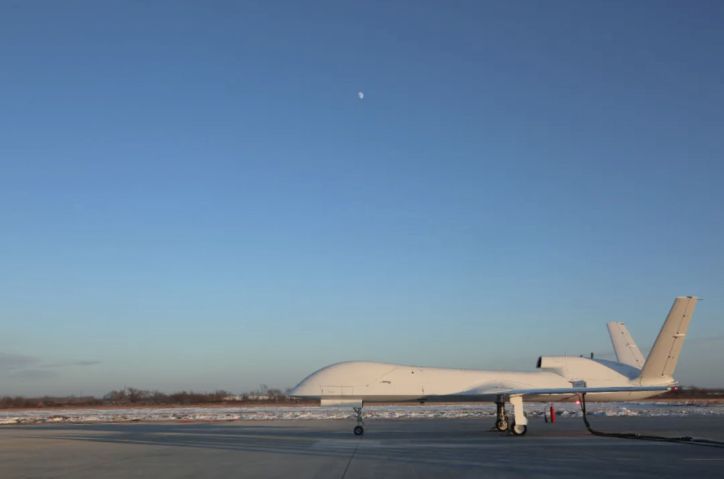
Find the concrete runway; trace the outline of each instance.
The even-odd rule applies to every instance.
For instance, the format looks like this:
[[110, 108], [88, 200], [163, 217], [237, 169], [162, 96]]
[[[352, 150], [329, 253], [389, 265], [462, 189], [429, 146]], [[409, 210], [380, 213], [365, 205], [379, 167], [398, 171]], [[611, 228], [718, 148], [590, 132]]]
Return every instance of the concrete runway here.
[[[720, 448], [591, 436], [584, 428], [581, 419], [571, 418], [561, 419], [554, 425], [545, 424], [539, 417], [530, 421], [528, 434], [522, 438], [489, 431], [490, 423], [472, 419], [367, 421], [365, 437], [357, 438], [352, 435], [353, 421], [254, 421], [223, 423], [150, 423], [75, 425], [0, 426], [0, 478], [127, 478], [131, 477], [166, 478], [292, 477], [296, 478], [437, 477], [675, 477], [724, 477], [724, 449]], [[609, 431], [626, 431], [676, 436], [687, 435], [724, 441], [724, 416], [693, 416], [689, 417], [593, 417], [593, 428]]]

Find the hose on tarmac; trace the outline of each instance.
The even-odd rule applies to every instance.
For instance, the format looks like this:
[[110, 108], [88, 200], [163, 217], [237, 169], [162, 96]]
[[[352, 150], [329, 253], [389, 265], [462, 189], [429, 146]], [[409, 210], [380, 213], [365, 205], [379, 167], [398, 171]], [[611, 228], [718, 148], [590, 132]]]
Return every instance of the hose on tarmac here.
[[604, 432], [593, 429], [590, 424], [587, 416], [585, 392], [579, 395], [583, 421], [588, 431], [593, 435], [605, 437], [653, 441], [664, 442], [679, 443], [712, 447], [724, 448], [724, 441], [719, 441], [700, 438], [695, 438], [690, 436], [670, 437], [649, 435], [634, 433], [618, 433]]

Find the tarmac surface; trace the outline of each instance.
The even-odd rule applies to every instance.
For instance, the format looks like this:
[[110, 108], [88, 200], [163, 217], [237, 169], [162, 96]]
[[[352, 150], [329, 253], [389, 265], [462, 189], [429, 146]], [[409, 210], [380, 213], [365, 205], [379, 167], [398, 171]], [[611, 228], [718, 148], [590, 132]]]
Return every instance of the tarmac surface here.
[[[353, 422], [344, 420], [246, 421], [222, 423], [137, 423], [76, 425], [56, 424], [25, 426], [0, 426], [0, 479], [26, 478], [213, 478], [246, 477], [341, 478], [391, 477], [402, 478], [451, 477], [724, 477], [724, 448], [697, 445], [592, 436], [586, 431], [580, 418], [559, 419], [556, 424], [546, 424], [539, 418], [531, 418], [527, 436], [517, 437], [489, 430], [491, 425], [478, 419], [368, 420], [363, 438], [352, 435]], [[686, 435], [724, 441], [724, 416], [692, 416], [684, 417], [591, 417], [593, 427], [600, 430], [678, 436]]]

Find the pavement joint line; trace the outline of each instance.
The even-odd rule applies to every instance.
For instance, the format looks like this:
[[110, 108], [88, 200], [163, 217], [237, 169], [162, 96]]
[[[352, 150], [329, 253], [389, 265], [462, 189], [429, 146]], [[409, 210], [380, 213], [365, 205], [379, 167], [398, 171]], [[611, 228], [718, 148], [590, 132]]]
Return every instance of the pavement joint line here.
[[359, 443], [358, 441], [357, 444], [351, 455], [342, 475], [339, 479], [344, 479], [357, 452], [361, 439]]

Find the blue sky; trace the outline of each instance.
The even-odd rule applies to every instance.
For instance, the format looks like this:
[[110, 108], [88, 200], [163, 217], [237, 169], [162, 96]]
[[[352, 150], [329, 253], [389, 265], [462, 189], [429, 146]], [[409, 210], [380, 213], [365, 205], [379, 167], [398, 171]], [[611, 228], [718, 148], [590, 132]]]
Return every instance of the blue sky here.
[[702, 295], [677, 374], [684, 385], [724, 386], [721, 351], [724, 341], [724, 10], [720, 2], [289, 2], [4, 2], [0, 3], [0, 291], [0, 394], [100, 394], [119, 387], [242, 391], [264, 384], [286, 388], [324, 364], [352, 358], [471, 368], [533, 368], [538, 354], [610, 353], [605, 322], [624, 320], [643, 349], [651, 344], [675, 295]]

